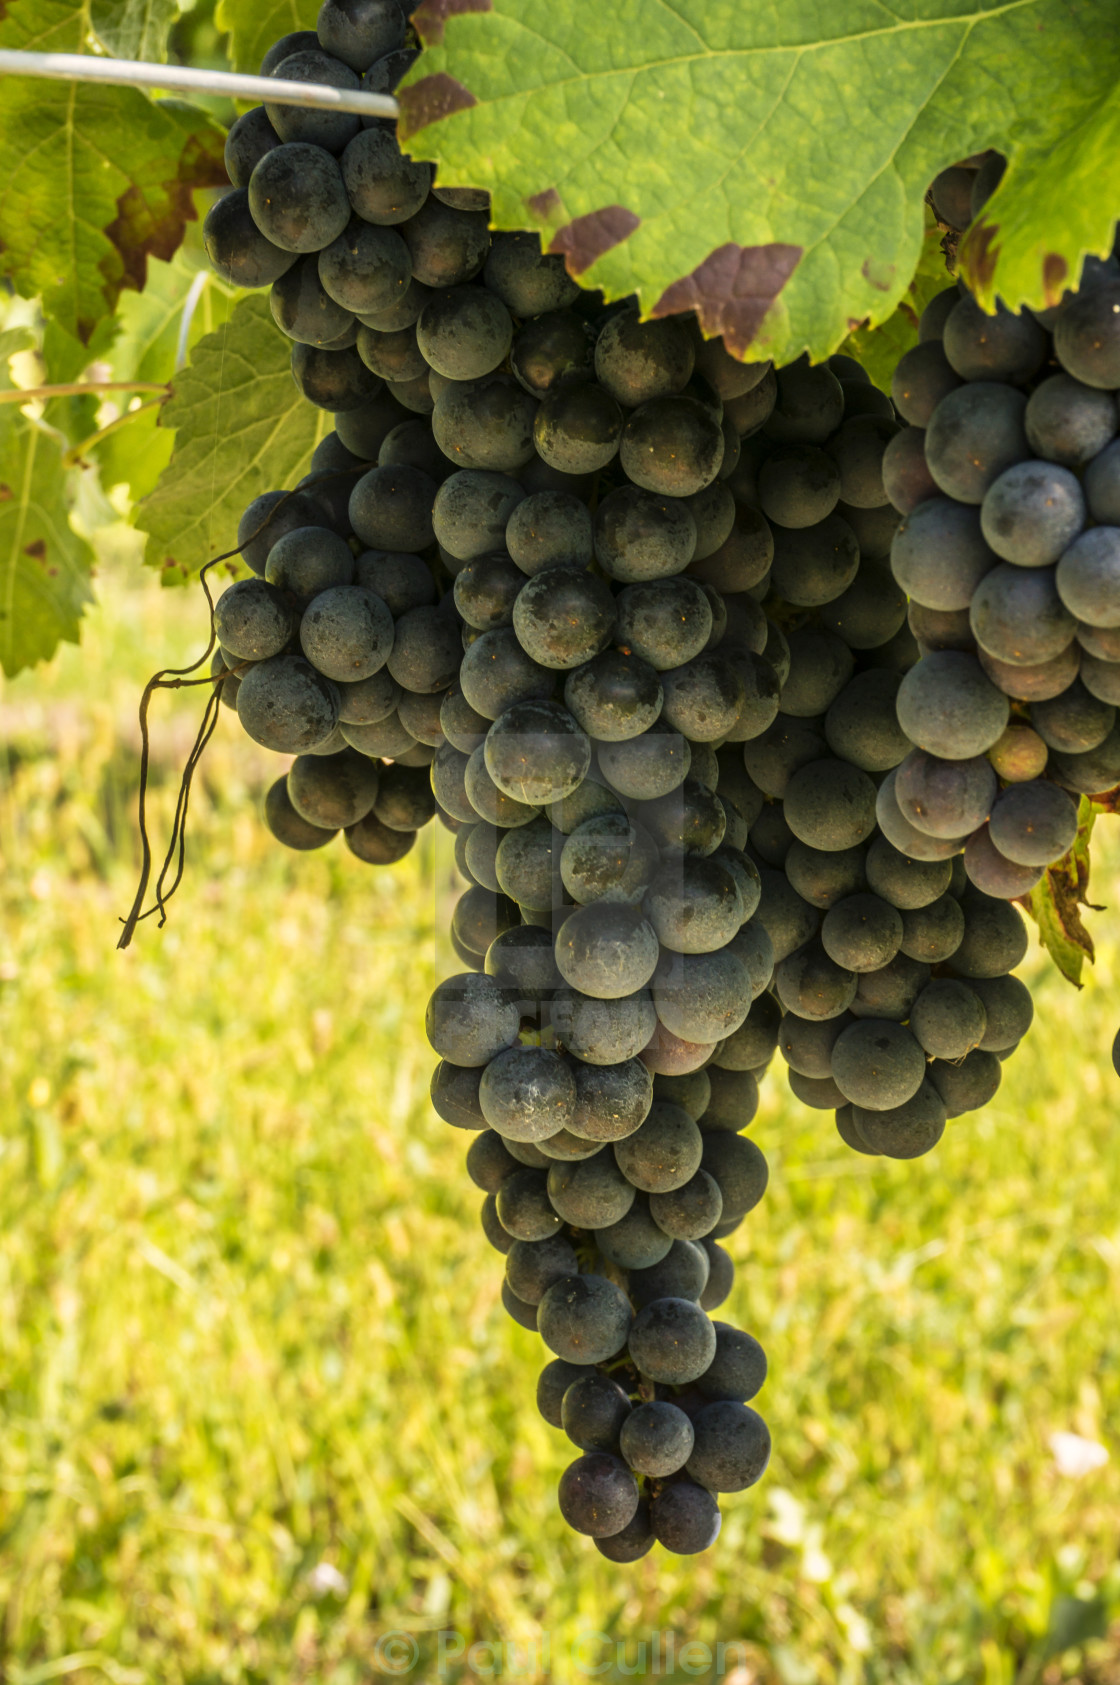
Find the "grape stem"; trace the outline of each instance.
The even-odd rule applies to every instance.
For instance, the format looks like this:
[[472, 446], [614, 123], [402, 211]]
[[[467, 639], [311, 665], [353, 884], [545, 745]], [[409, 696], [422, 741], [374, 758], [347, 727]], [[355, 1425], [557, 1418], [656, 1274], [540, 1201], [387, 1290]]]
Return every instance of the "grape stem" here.
[[86, 453], [135, 418], [153, 409], [160, 409], [170, 394], [165, 393], [160, 396], [125, 412], [64, 453], [63, 464], [67, 467], [78, 466]]
[[110, 83], [223, 97], [262, 103], [266, 100], [304, 107], [342, 111], [382, 118], [398, 117], [399, 104], [393, 96], [327, 86], [188, 66], [137, 62], [93, 55], [1, 50], [0, 73], [88, 83]]
[[150, 382], [133, 380], [108, 380], [102, 381], [72, 382], [26, 388], [16, 388], [0, 391], [0, 403], [21, 403], [50, 400], [57, 397], [80, 396], [92, 393], [118, 391], [149, 392], [161, 394], [163, 398], [170, 396], [170, 389], [167, 383]]

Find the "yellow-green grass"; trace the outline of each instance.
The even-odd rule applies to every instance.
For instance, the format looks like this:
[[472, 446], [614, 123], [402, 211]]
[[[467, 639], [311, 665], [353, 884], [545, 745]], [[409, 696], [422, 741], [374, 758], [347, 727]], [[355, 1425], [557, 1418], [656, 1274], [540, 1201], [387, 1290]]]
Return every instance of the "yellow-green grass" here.
[[[1092, 915], [1101, 954], [1080, 995], [1033, 952], [1022, 972], [1037, 988], [1038, 1020], [985, 1113], [957, 1121], [928, 1159], [904, 1165], [859, 1159], [839, 1143], [830, 1117], [797, 1106], [776, 1066], [752, 1133], [771, 1159], [770, 1193], [730, 1243], [741, 1270], [725, 1314], [763, 1339], [772, 1370], [759, 1402], [774, 1432], [774, 1461], [759, 1487], [726, 1501], [723, 1537], [705, 1557], [613, 1567], [559, 1521], [554, 1486], [573, 1450], [535, 1412], [540, 1342], [508, 1321], [498, 1303], [503, 1266], [476, 1226], [480, 1196], [461, 1167], [467, 1138], [436, 1120], [425, 1096], [432, 1060], [421, 1025], [436, 958], [435, 907], [446, 903], [448, 850], [430, 832], [407, 862], [389, 872], [362, 867], [341, 848], [295, 857], [271, 841], [256, 814], [279, 762], [250, 745], [226, 712], [193, 800], [188, 876], [163, 931], [148, 920], [128, 953], [114, 947], [135, 877], [136, 702], [143, 677], [199, 645], [198, 598], [149, 585], [123, 563], [109, 568], [82, 646], [3, 691], [0, 1214], [0, 1675], [10, 1681], [358, 1683], [410, 1660], [385, 1634], [412, 1633], [419, 1659], [408, 1677], [608, 1678], [670, 1676], [670, 1632], [682, 1680], [724, 1671], [738, 1684], [1120, 1680], [1120, 1452], [1120, 1088], [1108, 1055], [1120, 1014], [1114, 913]], [[184, 691], [155, 703], [157, 818], [164, 828], [200, 694]], [[1059, 1472], [1048, 1440], [1056, 1429], [1104, 1443], [1113, 1460], [1080, 1480]], [[1108, 820], [1098, 828], [1097, 899], [1115, 903], [1120, 855]]]

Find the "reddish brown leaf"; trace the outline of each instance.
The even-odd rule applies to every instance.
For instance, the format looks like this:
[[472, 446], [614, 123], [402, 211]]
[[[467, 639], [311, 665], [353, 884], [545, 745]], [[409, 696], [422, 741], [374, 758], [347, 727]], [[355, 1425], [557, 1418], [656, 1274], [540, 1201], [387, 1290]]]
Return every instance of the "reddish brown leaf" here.
[[412, 21], [425, 45], [439, 45], [443, 41], [445, 23], [448, 17], [468, 13], [486, 13], [492, 11], [492, 0], [423, 0], [412, 14]]
[[477, 105], [476, 97], [460, 82], [442, 71], [428, 76], [398, 92], [401, 113], [398, 123], [398, 132], [401, 139], [405, 139], [432, 123]]
[[36, 561], [44, 561], [47, 553], [45, 541], [40, 538], [24, 547], [24, 554]]
[[563, 254], [568, 272], [574, 277], [583, 273], [608, 251], [629, 237], [640, 225], [641, 219], [625, 207], [616, 203], [576, 218], [557, 230], [548, 247], [550, 253]]
[[561, 208], [562, 201], [558, 192], [554, 187], [550, 187], [532, 196], [525, 201], [528, 208], [533, 215], [543, 221], [551, 220]]
[[673, 283], [662, 295], [651, 313], [656, 317], [695, 309], [707, 337], [722, 335], [728, 351], [742, 359], [758, 333], [766, 315], [792, 275], [802, 255], [803, 247], [778, 243], [749, 247], [728, 243], [714, 250], [692, 273]]
[[1069, 269], [1066, 259], [1059, 254], [1049, 253], [1043, 261], [1043, 281], [1048, 305], [1053, 305], [1059, 303], [1064, 290]]
[[978, 285], [989, 285], [994, 274], [1000, 248], [996, 243], [1000, 225], [982, 222], [970, 231], [967, 249], [968, 268], [971, 279]]
[[146, 286], [148, 256], [170, 262], [182, 242], [187, 223], [198, 219], [192, 195], [196, 189], [222, 186], [228, 182], [219, 132], [215, 129], [188, 137], [174, 177], [156, 182], [133, 183], [117, 201], [118, 217], [104, 229], [119, 254], [119, 267], [114, 264], [107, 275], [106, 301], [112, 306], [121, 285], [141, 290]]

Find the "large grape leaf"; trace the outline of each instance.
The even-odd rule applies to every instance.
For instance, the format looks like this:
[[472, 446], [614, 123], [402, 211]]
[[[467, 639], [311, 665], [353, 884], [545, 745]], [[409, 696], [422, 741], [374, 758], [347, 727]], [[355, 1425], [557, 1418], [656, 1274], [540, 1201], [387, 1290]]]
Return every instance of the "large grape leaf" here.
[[178, 18], [180, 10], [178, 0], [91, 0], [91, 26], [100, 41], [110, 55], [147, 62], [165, 62], [167, 58], [167, 39], [171, 25]]
[[300, 30], [314, 30], [321, 0], [218, 0], [215, 18], [218, 28], [230, 34], [229, 55], [231, 69], [256, 74], [266, 51], [284, 34]]
[[[0, 82], [0, 241], [4, 267], [21, 295], [42, 298], [45, 311], [76, 339], [89, 345], [100, 322], [113, 312], [123, 287], [143, 288], [149, 255], [170, 259], [181, 242], [186, 222], [194, 218], [193, 189], [226, 181], [222, 159], [224, 132], [207, 114], [177, 102], [155, 102], [133, 89], [31, 79], [7, 74]], [[0, 47], [44, 51], [80, 52], [89, 28], [88, 5], [74, 0], [6, 0], [0, 11]]]
[[[696, 307], [707, 333], [721, 332], [737, 354], [787, 361], [807, 347], [816, 358], [833, 352], [857, 324], [884, 322], [901, 302], [923, 247], [923, 195], [931, 177], [954, 160], [997, 145], [1011, 156], [1007, 191], [1033, 226], [1054, 211], [1049, 250], [1072, 270], [1085, 247], [1104, 249], [1120, 197], [1120, 157], [1114, 145], [1077, 181], [1085, 203], [1072, 222], [1065, 214], [1068, 154], [1084, 136], [1088, 113], [1106, 106], [1120, 77], [1120, 0], [903, 0], [889, 8], [879, 0], [672, 0], [424, 0], [412, 17], [428, 47], [402, 87], [402, 132], [414, 154], [438, 162], [444, 182], [490, 186], [498, 227], [532, 226], [580, 279], [616, 297], [636, 291], [650, 315]], [[1040, 275], [1029, 298], [1044, 300]]]
[[[89, 582], [93, 554], [88, 544], [74, 532], [67, 518], [75, 493], [75, 471], [63, 468], [61, 436], [24, 415], [18, 403], [0, 404], [0, 664], [8, 677], [53, 654], [60, 640], [78, 642], [80, 617], [92, 597]], [[0, 391], [13, 390], [8, 363], [14, 351], [29, 348], [33, 336], [19, 328], [0, 334]]]
[[252, 295], [238, 303], [227, 323], [198, 342], [190, 362], [173, 381], [173, 395], [161, 413], [161, 426], [176, 430], [173, 454], [155, 489], [140, 505], [136, 525], [149, 535], [145, 561], [162, 570], [167, 584], [181, 584], [211, 559], [235, 546], [238, 521], [248, 503], [263, 491], [291, 486], [308, 471], [311, 452], [330, 425], [329, 417], [302, 398], [291, 377], [289, 343], [276, 330], [266, 296]]

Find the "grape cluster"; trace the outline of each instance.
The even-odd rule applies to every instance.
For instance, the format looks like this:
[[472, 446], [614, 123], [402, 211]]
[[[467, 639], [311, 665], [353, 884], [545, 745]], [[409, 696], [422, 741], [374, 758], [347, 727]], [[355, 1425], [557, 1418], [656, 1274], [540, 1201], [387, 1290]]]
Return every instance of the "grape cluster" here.
[[[206, 244], [218, 271], [242, 285], [267, 285], [300, 392], [335, 420], [299, 487], [256, 499], [238, 535], [250, 573], [216, 606], [221, 690], [255, 740], [297, 758], [267, 797], [267, 822], [289, 847], [315, 848], [340, 829], [362, 860], [395, 861], [433, 815], [451, 831], [464, 883], [449, 932], [462, 971], [439, 984], [428, 1006], [435, 1112], [473, 1137], [466, 1157], [487, 1239], [505, 1258], [504, 1307], [554, 1354], [539, 1380], [539, 1410], [581, 1453], [561, 1479], [560, 1510], [612, 1562], [707, 1548], [720, 1530], [719, 1494], [749, 1488], [766, 1468], [770, 1435], [753, 1407], [767, 1364], [756, 1338], [711, 1316], [730, 1294], [735, 1268], [722, 1245], [764, 1194], [767, 1161], [747, 1136], [766, 1069], [780, 1050], [798, 1099], [834, 1111], [840, 1137], [856, 1151], [909, 1159], [933, 1147], [949, 1119], [986, 1102], [1031, 1019], [1030, 994], [1011, 973], [1026, 949], [1024, 923], [989, 865], [1004, 831], [1040, 823], [1008, 801], [1067, 799], [1071, 765], [1110, 752], [1112, 704], [1084, 675], [1086, 658], [1107, 667], [1107, 557], [1093, 550], [1097, 595], [1061, 647], [1070, 678], [1048, 695], [1004, 687], [992, 663], [1021, 676], [1045, 663], [993, 651], [982, 587], [999, 572], [1045, 582], [1064, 604], [1070, 570], [1037, 547], [1061, 516], [1027, 474], [988, 501], [1028, 452], [1005, 453], [978, 495], [941, 480], [999, 452], [1008, 404], [1080, 439], [1103, 404], [1112, 420], [1076, 472], [1028, 435], [1044, 471], [1084, 485], [1082, 519], [1060, 554], [1102, 531], [1115, 417], [1115, 393], [1078, 369], [1041, 379], [1050, 328], [1026, 318], [982, 318], [957, 288], [935, 300], [888, 399], [852, 360], [742, 365], [686, 315], [642, 322], [636, 304], [582, 291], [532, 234], [491, 233], [485, 192], [444, 187], [399, 149], [392, 124], [266, 105], [235, 123], [226, 152], [233, 189], [207, 218]], [[262, 73], [391, 91], [414, 54], [405, 11], [395, 0], [325, 0], [317, 34], [286, 37], [265, 57]], [[962, 374], [947, 349], [958, 308], [980, 358], [1038, 331], [1040, 361]], [[995, 184], [988, 164], [933, 184], [941, 215]], [[1093, 711], [1069, 685], [1080, 660], [1084, 695], [1110, 712], [1101, 740], [1070, 745]], [[981, 410], [935, 425], [961, 391]], [[1065, 713], [1040, 723], [1039, 704], [1070, 695]]]
[[[910, 619], [922, 656], [899, 687], [899, 720], [914, 746], [895, 776], [889, 819], [922, 859], [961, 851], [970, 881], [991, 896], [1012, 899], [1027, 895], [1076, 840], [1079, 797], [1111, 790], [1120, 780], [1120, 488], [1120, 263], [1087, 259], [1079, 290], [1042, 313], [984, 312], [962, 284], [939, 293], [922, 315], [919, 344], [901, 358], [893, 380], [894, 402], [911, 427], [892, 447], [892, 495], [903, 517], [890, 551], [894, 578], [911, 599]], [[998, 155], [977, 172], [956, 168], [971, 215], [981, 207], [1003, 168]]]
[[[450, 937], [465, 970], [438, 985], [428, 1008], [428, 1036], [441, 1058], [432, 1082], [433, 1106], [450, 1125], [478, 1131], [467, 1169], [487, 1195], [481, 1219], [490, 1242], [506, 1255], [505, 1309], [556, 1355], [541, 1379], [540, 1410], [583, 1452], [560, 1482], [561, 1512], [612, 1561], [636, 1561], [657, 1541], [678, 1554], [706, 1549], [721, 1525], [716, 1493], [744, 1490], [761, 1476], [769, 1455], [769, 1431], [749, 1403], [766, 1375], [757, 1340], [708, 1316], [730, 1292], [734, 1267], [720, 1245], [762, 1197], [768, 1177], [763, 1153], [741, 1134], [758, 1109], [758, 1077], [774, 1049], [744, 1024], [773, 981], [773, 947], [758, 914], [761, 874], [745, 849], [754, 792], [740, 748], [776, 718], [785, 641], [761, 608], [774, 547], [767, 519], [729, 491], [744, 431], [771, 413], [779, 387], [771, 370], [739, 366], [680, 318], [648, 323], [591, 297], [555, 303], [514, 330], [511, 365], [524, 345], [566, 347], [531, 429], [535, 461], [460, 469], [440, 485], [432, 519], [465, 633], [458, 683], [446, 694], [431, 782], [442, 814], [456, 831], [456, 859], [468, 886], [454, 910]], [[580, 370], [567, 374], [573, 323], [586, 350]], [[491, 454], [491, 432], [476, 419], [469, 441]]]
[[775, 966], [773, 992], [753, 1005], [747, 1021], [768, 1053], [779, 1048], [793, 1093], [809, 1107], [834, 1110], [841, 1139], [859, 1152], [909, 1159], [932, 1149], [949, 1119], [985, 1104], [998, 1088], [1002, 1065], [1033, 1017], [1029, 991], [1009, 973], [1026, 952], [1025, 926], [1017, 910], [971, 884], [957, 843], [926, 837], [902, 817], [895, 791], [915, 752], [899, 703], [921, 652], [908, 624], [907, 594], [890, 569], [900, 518], [889, 497], [892, 457], [915, 430], [897, 419], [891, 403], [848, 358], [836, 357], [815, 370], [799, 364], [778, 373], [779, 394], [795, 381], [800, 406], [794, 422], [776, 412], [743, 447], [734, 484], [769, 517], [776, 547], [765, 611], [784, 628], [789, 656], [776, 720], [743, 748], [743, 764], [756, 794], [750, 805], [749, 853], [759, 866], [762, 890], [759, 914], [770, 936]]

